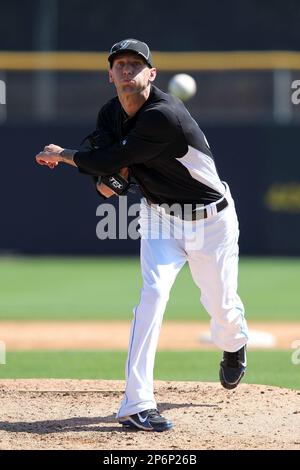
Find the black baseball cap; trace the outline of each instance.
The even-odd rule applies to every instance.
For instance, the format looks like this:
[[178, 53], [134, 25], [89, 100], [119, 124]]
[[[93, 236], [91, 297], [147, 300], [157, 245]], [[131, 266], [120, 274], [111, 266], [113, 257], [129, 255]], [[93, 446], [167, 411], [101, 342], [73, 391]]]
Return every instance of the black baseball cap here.
[[143, 57], [148, 66], [153, 67], [152, 63], [152, 59], [150, 50], [147, 44], [136, 39], [129, 38], [121, 41], [113, 45], [109, 53], [108, 62], [109, 60], [111, 67], [115, 57], [119, 54], [125, 52], [132, 52], [137, 54]]

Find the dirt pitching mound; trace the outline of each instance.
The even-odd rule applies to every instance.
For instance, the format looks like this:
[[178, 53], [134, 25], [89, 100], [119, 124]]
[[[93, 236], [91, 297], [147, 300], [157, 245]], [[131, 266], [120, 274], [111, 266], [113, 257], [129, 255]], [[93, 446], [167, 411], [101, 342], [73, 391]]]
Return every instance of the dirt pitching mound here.
[[300, 449], [300, 429], [299, 425], [300, 405], [300, 392], [276, 387], [242, 384], [234, 391], [227, 391], [216, 383], [180, 382], [156, 382], [155, 387], [159, 410], [175, 423], [173, 429], [163, 433], [157, 433], [126, 431], [115, 421], [115, 414], [123, 394], [124, 381], [59, 380], [0, 380], [1, 409], [0, 414], [0, 449], [104, 449], [108, 450], [157, 449], [171, 450], [182, 449]]

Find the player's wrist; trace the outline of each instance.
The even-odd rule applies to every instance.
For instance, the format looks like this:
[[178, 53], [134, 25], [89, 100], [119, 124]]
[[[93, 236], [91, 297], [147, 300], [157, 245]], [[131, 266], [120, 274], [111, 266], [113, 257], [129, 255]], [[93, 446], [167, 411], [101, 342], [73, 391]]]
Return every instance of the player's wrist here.
[[69, 149], [64, 148], [59, 154], [59, 158], [61, 162], [67, 163], [70, 164], [74, 164], [73, 158], [77, 150]]

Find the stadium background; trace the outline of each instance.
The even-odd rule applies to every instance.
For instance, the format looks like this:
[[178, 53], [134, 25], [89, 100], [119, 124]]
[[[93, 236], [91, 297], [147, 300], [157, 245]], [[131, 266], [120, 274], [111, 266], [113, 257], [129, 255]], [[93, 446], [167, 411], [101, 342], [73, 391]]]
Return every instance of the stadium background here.
[[[141, 283], [137, 258], [139, 242], [129, 240], [98, 240], [96, 236], [96, 209], [100, 201], [86, 176], [76, 175], [75, 169], [59, 167], [54, 173], [38, 167], [33, 157], [45, 144], [53, 142], [74, 149], [94, 126], [98, 108], [115, 93], [107, 81], [105, 56], [112, 43], [125, 37], [138, 37], [150, 44], [159, 70], [157, 85], [166, 91], [169, 78], [176, 72], [189, 72], [197, 81], [198, 93], [186, 104], [206, 134], [212, 148], [220, 174], [230, 185], [236, 201], [241, 231], [241, 259], [240, 292], [245, 303], [250, 321], [298, 322], [300, 309], [299, 294], [300, 182], [299, 137], [300, 107], [291, 103], [292, 81], [300, 78], [300, 33], [298, 25], [300, 6], [297, 1], [241, 1], [179, 2], [133, 1], [126, 5], [120, 1], [110, 3], [91, 0], [27, 0], [23, 2], [12, 0], [1, 2], [0, 46], [0, 80], [6, 84], [6, 103], [0, 104], [1, 192], [0, 273], [1, 277], [0, 314], [2, 322], [12, 322], [11, 329], [30, 321], [52, 321], [130, 320]], [[126, 351], [89, 351], [13, 350], [7, 341], [7, 364], [0, 366], [0, 377], [40, 377], [123, 378]], [[196, 380], [217, 380], [218, 351], [188, 351], [158, 353], [156, 377]], [[247, 381], [300, 388], [299, 371], [291, 362], [291, 348], [284, 351], [253, 351]], [[188, 271], [184, 270], [174, 285], [165, 321], [207, 321], [207, 316], [199, 304], [199, 294], [193, 285]]]

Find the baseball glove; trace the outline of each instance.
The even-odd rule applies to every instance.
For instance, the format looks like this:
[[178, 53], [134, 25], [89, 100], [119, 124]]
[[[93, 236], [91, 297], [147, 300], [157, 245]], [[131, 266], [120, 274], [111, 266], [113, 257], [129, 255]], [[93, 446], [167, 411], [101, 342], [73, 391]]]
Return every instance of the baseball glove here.
[[133, 188], [136, 184], [130, 180], [130, 174], [128, 168], [122, 168], [119, 173], [114, 173], [116, 174], [106, 176], [98, 177], [97, 186], [97, 191], [107, 198], [115, 194], [120, 196], [125, 194], [129, 191], [131, 192], [135, 192]]

